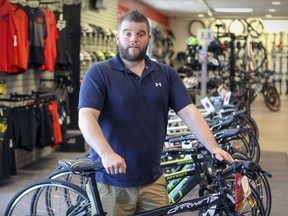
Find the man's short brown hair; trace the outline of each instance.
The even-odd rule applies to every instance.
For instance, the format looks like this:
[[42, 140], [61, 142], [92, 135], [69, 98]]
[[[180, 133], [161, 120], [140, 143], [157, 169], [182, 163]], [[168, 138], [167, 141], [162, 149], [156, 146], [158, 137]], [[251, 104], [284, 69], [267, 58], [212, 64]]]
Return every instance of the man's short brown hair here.
[[133, 11], [130, 11], [125, 14], [120, 18], [118, 30], [120, 28], [123, 22], [123, 21], [127, 21], [139, 23], [145, 22], [147, 26], [148, 32], [149, 34], [150, 32], [150, 24], [148, 18], [143, 14], [135, 10], [131, 10]]

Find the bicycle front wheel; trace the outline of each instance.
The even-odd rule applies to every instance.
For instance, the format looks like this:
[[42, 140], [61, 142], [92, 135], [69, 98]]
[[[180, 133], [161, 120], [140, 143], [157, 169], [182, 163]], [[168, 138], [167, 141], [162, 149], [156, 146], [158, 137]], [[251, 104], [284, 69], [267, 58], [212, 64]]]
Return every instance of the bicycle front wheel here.
[[[260, 197], [258, 193], [255, 188], [251, 185], [250, 186], [251, 193], [250, 196], [249, 195], [250, 199], [249, 201], [247, 198], [242, 199], [244, 200], [238, 200], [235, 204], [235, 208], [237, 204], [238, 205], [237, 210], [237, 215], [250, 216], [265, 216], [268, 214], [267, 213], [263, 205], [262, 199]], [[235, 197], [235, 187], [236, 181], [235, 183], [235, 178], [231, 176], [226, 179], [226, 186], [231, 190]]]
[[91, 215], [91, 208], [89, 199], [85, 191], [78, 186], [71, 183], [59, 180], [51, 179], [45, 179], [38, 181], [34, 182], [28, 185], [16, 193], [9, 203], [5, 212], [5, 216], [9, 216], [26, 215], [35, 216], [39, 215], [43, 216], [47, 215], [52, 216], [85, 215]]

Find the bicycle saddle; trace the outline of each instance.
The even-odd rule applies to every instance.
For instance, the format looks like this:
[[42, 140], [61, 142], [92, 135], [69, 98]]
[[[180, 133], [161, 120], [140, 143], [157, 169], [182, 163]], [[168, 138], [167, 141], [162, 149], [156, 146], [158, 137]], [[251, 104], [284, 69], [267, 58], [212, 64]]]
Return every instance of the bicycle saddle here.
[[87, 159], [79, 158], [81, 159], [65, 159], [59, 160], [59, 164], [63, 167], [73, 172], [96, 171], [103, 169], [104, 169], [103, 165], [102, 163], [98, 161], [94, 161]]

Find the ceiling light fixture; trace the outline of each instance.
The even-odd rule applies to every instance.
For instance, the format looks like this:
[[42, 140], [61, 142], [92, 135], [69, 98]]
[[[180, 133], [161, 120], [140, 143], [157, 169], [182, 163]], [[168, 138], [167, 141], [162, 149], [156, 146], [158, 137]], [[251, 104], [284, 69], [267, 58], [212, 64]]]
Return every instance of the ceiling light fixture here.
[[268, 11], [272, 13], [276, 12], [276, 9], [269, 9]]
[[253, 12], [253, 9], [251, 8], [215, 8], [214, 11], [216, 12], [231, 13], [248, 13]]
[[195, 3], [191, 1], [184, 1], [184, 4], [187, 5], [193, 5]]
[[281, 2], [279, 1], [272, 1], [272, 5], [281, 5]]

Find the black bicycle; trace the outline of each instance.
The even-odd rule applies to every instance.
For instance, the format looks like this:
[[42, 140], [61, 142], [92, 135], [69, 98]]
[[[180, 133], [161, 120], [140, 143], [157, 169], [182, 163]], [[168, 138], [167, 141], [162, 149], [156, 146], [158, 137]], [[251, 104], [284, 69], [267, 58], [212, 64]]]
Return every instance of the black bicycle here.
[[[91, 204], [95, 205], [97, 211], [96, 215], [105, 215], [101, 202], [96, 183], [95, 173], [103, 168], [102, 164], [98, 162], [92, 161], [86, 158], [69, 160], [61, 160], [60, 164], [67, 169], [88, 179], [88, 182], [93, 189], [93, 201], [89, 199], [84, 189], [70, 182], [54, 179], [46, 179], [34, 182], [20, 190], [13, 198], [10, 202], [5, 212], [5, 216], [18, 215], [91, 215]], [[234, 197], [234, 192], [231, 186], [231, 182], [226, 179], [236, 172], [245, 175], [251, 176], [251, 174], [260, 172], [269, 175], [265, 172], [254, 162], [244, 162], [236, 161], [232, 163], [229, 163], [229, 167], [224, 169], [217, 169], [208, 175], [215, 180], [214, 188], [208, 194], [204, 194], [200, 197], [159, 208], [139, 214], [137, 215], [172, 215], [184, 212], [194, 212], [201, 215], [266, 215], [261, 200], [256, 192], [252, 187], [249, 197], [241, 199], [241, 208], [235, 208], [236, 203]], [[201, 164], [195, 163], [195, 167], [199, 167]]]
[[238, 106], [241, 110], [244, 106], [250, 114], [250, 107], [252, 103], [261, 92], [264, 98], [264, 102], [268, 109], [274, 112], [280, 111], [281, 105], [281, 99], [279, 94], [277, 90], [270, 81], [270, 77], [273, 75], [274, 71], [266, 70], [264, 72], [250, 73], [238, 73], [237, 76], [241, 79], [235, 83], [235, 91], [233, 95], [232, 104], [234, 100], [238, 102]]

